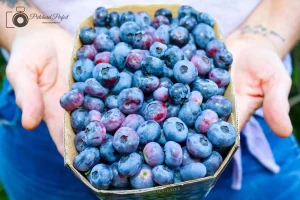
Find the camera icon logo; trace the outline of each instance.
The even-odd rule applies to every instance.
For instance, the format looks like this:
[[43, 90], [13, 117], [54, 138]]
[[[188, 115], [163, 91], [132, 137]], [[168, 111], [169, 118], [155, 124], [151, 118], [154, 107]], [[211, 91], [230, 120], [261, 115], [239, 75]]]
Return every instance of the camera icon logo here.
[[[10, 18], [12, 19], [12, 23], [17, 27], [23, 27], [27, 25], [29, 21], [28, 16], [24, 13], [25, 11], [25, 7], [21, 6], [17, 6], [19, 7], [16, 7], [16, 13]], [[8, 11], [7, 13], [6, 11], [6, 27], [9, 28], [15, 28], [12, 26], [8, 26], [8, 20], [10, 17], [8, 17], [11, 12], [12, 14], [12, 11]]]

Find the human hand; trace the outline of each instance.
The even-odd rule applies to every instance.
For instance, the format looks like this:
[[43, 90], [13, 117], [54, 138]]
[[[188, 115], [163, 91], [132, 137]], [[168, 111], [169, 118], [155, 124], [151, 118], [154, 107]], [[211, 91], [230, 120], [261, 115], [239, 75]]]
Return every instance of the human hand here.
[[24, 32], [15, 38], [12, 45], [10, 59], [6, 71], [7, 76], [14, 89], [16, 96], [16, 103], [22, 110], [22, 124], [25, 129], [30, 130], [35, 128], [43, 120], [45, 121], [49, 130], [51, 136], [60, 154], [63, 155], [63, 115], [64, 111], [60, 106], [59, 101], [60, 97], [68, 90], [68, 81], [69, 67], [73, 42], [72, 36], [59, 27], [55, 26], [41, 29], [31, 29]]
[[242, 128], [251, 116], [259, 107], [263, 106], [265, 119], [274, 133], [280, 137], [288, 137], [292, 131], [292, 125], [289, 116], [289, 108], [288, 97], [291, 85], [291, 80], [288, 73], [285, 68], [280, 57], [276, 51], [276, 49], [268, 39], [261, 36], [256, 37], [246, 36], [242, 36], [238, 34], [233, 34], [226, 39], [227, 48], [233, 53], [233, 63], [231, 69], [232, 79], [237, 98], [239, 115], [240, 128]]

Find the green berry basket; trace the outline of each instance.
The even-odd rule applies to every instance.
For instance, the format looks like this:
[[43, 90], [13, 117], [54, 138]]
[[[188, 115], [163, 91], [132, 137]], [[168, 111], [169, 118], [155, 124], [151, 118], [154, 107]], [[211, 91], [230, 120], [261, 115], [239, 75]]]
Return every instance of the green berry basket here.
[[[92, 190], [93, 190], [99, 199], [119, 200], [120, 199], [145, 199], [149, 200], [168, 199], [185, 199], [183, 200], [192, 199], [203, 199], [215, 185], [219, 177], [233, 156], [240, 144], [239, 128], [238, 121], [238, 115], [236, 107], [235, 97], [231, 82], [227, 88], [224, 95], [232, 102], [233, 106], [232, 112], [228, 120], [236, 129], [236, 140], [230, 149], [222, 164], [213, 176], [206, 177], [174, 184], [143, 189], [125, 190], [99, 190], [93, 187], [85, 177], [83, 174], [76, 170], [73, 166], [73, 159], [78, 153], [75, 148], [74, 141], [75, 134], [71, 126], [71, 121], [70, 112], [65, 112], [64, 119], [64, 164], [71, 169], [74, 174], [87, 186]], [[172, 5], [174, 4], [166, 5], [162, 4], [160, 5], [156, 5], [129, 5], [118, 7], [113, 7], [108, 9], [109, 12], [116, 11], [121, 13], [127, 10], [130, 10], [136, 13], [137, 12], [145, 11], [153, 18], [156, 10], [164, 7], [170, 9], [174, 17], [177, 16], [177, 11], [180, 5]], [[79, 31], [83, 26], [94, 27], [93, 20], [93, 15], [81, 23], [77, 32], [75, 39], [74, 47], [71, 60], [69, 80], [70, 87], [74, 82], [72, 75], [72, 65], [76, 62], [77, 58], [76, 54], [78, 49], [82, 46], [79, 36]], [[216, 22], [213, 28], [216, 33], [217, 39], [222, 39], [219, 27]]]

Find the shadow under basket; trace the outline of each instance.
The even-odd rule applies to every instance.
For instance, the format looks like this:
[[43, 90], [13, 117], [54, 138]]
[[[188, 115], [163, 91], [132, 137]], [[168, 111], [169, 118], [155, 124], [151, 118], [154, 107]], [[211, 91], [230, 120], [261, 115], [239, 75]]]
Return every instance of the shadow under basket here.
[[[64, 119], [64, 161], [66, 166], [70, 168], [75, 175], [86, 185], [92, 190], [93, 190], [99, 199], [111, 199], [115, 200], [124, 199], [168, 199], [195, 199], [199, 200], [204, 198], [214, 186], [217, 180], [231, 159], [239, 146], [240, 142], [238, 118], [234, 93], [232, 87], [232, 83], [230, 83], [225, 92], [225, 96], [232, 102], [233, 106], [232, 112], [228, 120], [236, 129], [236, 135], [237, 135], [235, 143], [231, 146], [220, 167], [213, 176], [210, 176], [198, 179], [162, 186], [158, 186], [144, 189], [124, 190], [99, 190], [93, 187], [83, 175], [73, 167], [73, 159], [78, 153], [75, 148], [74, 141], [75, 134], [71, 126], [70, 112], [65, 112]], [[177, 16], [177, 11], [180, 5], [165, 5], [129, 5], [118, 7], [113, 7], [108, 9], [109, 12], [116, 11], [121, 13], [127, 10], [130, 10], [136, 13], [137, 12], [145, 11], [153, 18], [156, 10], [164, 7], [170, 9], [174, 17]], [[82, 46], [79, 36], [79, 31], [83, 26], [94, 27], [93, 20], [93, 15], [81, 23], [77, 32], [74, 45], [70, 68], [69, 81], [70, 87], [74, 82], [72, 75], [72, 65], [76, 62], [77, 58], [76, 54], [78, 49]], [[216, 33], [217, 39], [222, 39], [219, 27], [216, 22], [213, 28]]]

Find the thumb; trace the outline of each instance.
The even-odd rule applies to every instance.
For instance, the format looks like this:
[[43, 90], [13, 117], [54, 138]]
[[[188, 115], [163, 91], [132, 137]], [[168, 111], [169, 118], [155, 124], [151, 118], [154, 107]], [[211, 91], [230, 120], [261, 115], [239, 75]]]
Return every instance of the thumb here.
[[27, 67], [17, 62], [11, 57], [8, 65], [6, 70], [6, 74], [9, 81], [14, 89], [16, 97], [16, 102], [22, 111], [22, 125], [26, 130], [31, 130], [38, 126], [41, 121], [43, 117], [43, 104], [41, 92], [37, 83], [38, 79], [37, 74], [33, 72]]
[[284, 67], [281, 63], [280, 69], [284, 69], [283, 70], [278, 71], [277, 75], [275, 75], [263, 86], [264, 98], [263, 104], [264, 114], [266, 121], [269, 125], [272, 130], [277, 136], [282, 137], [288, 137], [291, 133], [293, 128], [289, 116], [289, 108], [288, 97], [291, 86], [291, 80], [286, 71], [285, 72]]

